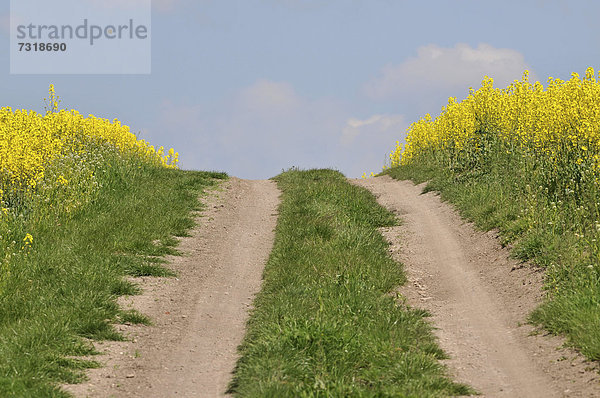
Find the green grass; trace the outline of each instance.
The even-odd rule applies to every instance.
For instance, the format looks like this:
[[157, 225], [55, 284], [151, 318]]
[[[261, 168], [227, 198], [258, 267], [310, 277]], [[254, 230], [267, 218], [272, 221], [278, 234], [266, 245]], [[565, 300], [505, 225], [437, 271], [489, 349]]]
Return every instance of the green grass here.
[[238, 396], [251, 397], [297, 397], [390, 396], [425, 397], [467, 394], [469, 389], [450, 380], [439, 360], [446, 357], [436, 343], [423, 311], [405, 308], [390, 293], [406, 281], [401, 265], [393, 261], [387, 252], [388, 245], [376, 228], [395, 224], [395, 217], [376, 203], [372, 195], [364, 189], [349, 184], [340, 173], [331, 170], [291, 171], [280, 175], [275, 179], [283, 193], [274, 246], [264, 272], [264, 287], [256, 299], [245, 339], [240, 348], [241, 355], [230, 390]]
[[176, 253], [174, 236], [183, 236], [194, 223], [191, 212], [200, 208], [198, 197], [203, 189], [213, 186], [227, 175], [218, 173], [172, 170], [145, 165], [134, 160], [107, 159], [111, 166], [96, 172], [102, 187], [93, 201], [69, 217], [59, 214], [46, 216], [36, 223], [33, 219], [24, 222], [23, 228], [35, 237], [33, 247], [27, 256], [16, 256], [11, 264], [11, 274], [0, 294], [0, 397], [64, 397], [69, 396], [57, 387], [59, 383], [74, 383], [84, 379], [83, 369], [98, 366], [97, 362], [72, 358], [96, 353], [89, 340], [123, 339], [114, 328], [113, 323], [150, 323], [150, 319], [138, 312], [121, 310], [116, 303], [117, 296], [135, 294], [140, 290], [123, 277], [127, 275], [137, 276], [146, 275], [166, 276], [174, 274], [162, 267], [160, 256]]
[[410, 179], [418, 183], [428, 181], [426, 190], [439, 191], [443, 199], [455, 204], [464, 217], [475, 222], [482, 230], [497, 229], [501, 232], [502, 243], [510, 247], [515, 258], [533, 263], [544, 268], [546, 276], [545, 288], [546, 298], [543, 304], [531, 314], [530, 321], [555, 334], [564, 335], [569, 345], [575, 347], [591, 360], [600, 360], [600, 225], [595, 225], [597, 218], [596, 211], [598, 203], [585, 195], [555, 193], [541, 188], [542, 177], [548, 173], [544, 165], [523, 163], [524, 157], [506, 155], [491, 159], [486, 167], [477, 166], [470, 170], [451, 169], [429, 157], [413, 164], [390, 169], [384, 172], [397, 179]]

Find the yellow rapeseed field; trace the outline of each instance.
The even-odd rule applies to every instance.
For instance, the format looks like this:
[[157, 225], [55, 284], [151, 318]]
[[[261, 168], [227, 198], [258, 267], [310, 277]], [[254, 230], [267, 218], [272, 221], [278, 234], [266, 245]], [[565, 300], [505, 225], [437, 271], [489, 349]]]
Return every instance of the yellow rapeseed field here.
[[534, 189], [543, 193], [550, 202], [566, 201], [578, 206], [585, 202], [588, 216], [600, 219], [600, 134], [600, 83], [596, 78], [594, 69], [590, 67], [582, 78], [575, 72], [568, 81], [549, 77], [546, 86], [539, 82], [531, 84], [528, 79], [529, 74], [526, 70], [521, 81], [516, 80], [507, 87], [502, 89], [493, 87], [493, 78], [485, 77], [480, 88], [475, 91], [471, 88], [467, 98], [459, 102], [452, 96], [435, 119], [428, 114], [407, 129], [406, 143], [403, 149], [399, 141], [390, 155], [391, 166], [419, 163], [433, 164], [459, 173], [477, 171], [484, 172], [499, 164], [509, 165], [513, 173], [519, 173], [535, 184]]
[[113, 122], [92, 116], [84, 117], [76, 111], [58, 110], [58, 101], [52, 85], [50, 85], [50, 100], [52, 108], [44, 116], [33, 111], [13, 110], [9, 107], [0, 108], [0, 187], [0, 195], [7, 189], [25, 189], [35, 187], [37, 183], [44, 175], [45, 168], [60, 154], [73, 150], [72, 144], [91, 139], [97, 139], [113, 145], [121, 151], [134, 153], [153, 162], [159, 162], [168, 167], [174, 167], [177, 163], [177, 156], [172, 149], [165, 155], [162, 147], [157, 150], [143, 140], [139, 140], [129, 131], [129, 127], [121, 124], [116, 118]]
[[565, 155], [564, 151], [577, 152], [576, 163], [591, 163], [597, 168], [600, 145], [600, 83], [596, 80], [594, 70], [590, 66], [583, 79], [575, 72], [568, 82], [550, 77], [545, 88], [538, 82], [531, 84], [528, 80], [528, 70], [521, 81], [515, 81], [505, 89], [493, 88], [493, 79], [486, 77], [477, 91], [471, 90], [467, 98], [460, 102], [452, 97], [435, 120], [429, 114], [409, 127], [404, 151], [399, 143], [390, 155], [392, 166], [411, 163], [424, 154], [439, 151], [446, 151], [451, 159], [457, 161], [473, 155], [482, 150], [482, 133], [493, 134], [504, 143], [507, 149], [516, 148], [523, 149], [538, 156], [560, 157]]
[[33, 245], [34, 237], [27, 231], [20, 231], [21, 236], [17, 236], [17, 225], [24, 225], [22, 220], [33, 215], [40, 217], [47, 213], [56, 211], [71, 212], [89, 202], [100, 188], [95, 174], [110, 166], [102, 156], [108, 151], [123, 157], [134, 158], [145, 163], [162, 167], [177, 168], [178, 154], [171, 148], [166, 154], [163, 147], [155, 148], [144, 140], [138, 140], [128, 127], [117, 120], [110, 121], [90, 115], [86, 118], [74, 110], [59, 110], [59, 100], [53, 85], [50, 85], [45, 115], [29, 110], [16, 110], [6, 107], [0, 109], [0, 282], [8, 273], [10, 258], [20, 252], [25, 252]]

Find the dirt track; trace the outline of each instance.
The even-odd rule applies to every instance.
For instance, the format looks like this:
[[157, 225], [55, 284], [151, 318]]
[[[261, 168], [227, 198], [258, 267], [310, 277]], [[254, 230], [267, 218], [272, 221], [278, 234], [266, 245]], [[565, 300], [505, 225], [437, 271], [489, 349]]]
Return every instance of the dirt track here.
[[78, 397], [212, 397], [224, 395], [237, 359], [236, 349], [243, 337], [249, 308], [254, 294], [259, 291], [265, 262], [271, 250], [276, 222], [279, 191], [273, 181], [250, 181], [233, 178], [224, 184], [222, 192], [216, 192], [207, 199], [207, 206], [190, 238], [183, 238], [179, 248], [185, 256], [170, 258], [170, 267], [178, 273], [179, 278], [139, 278], [135, 280], [145, 290], [142, 295], [121, 300], [122, 306], [135, 308], [151, 317], [154, 326], [121, 325], [120, 329], [134, 341], [96, 344], [97, 349], [106, 353], [97, 359], [106, 366], [88, 372], [90, 380], [83, 384], [65, 386]]
[[[403, 226], [384, 229], [384, 234], [392, 243], [391, 252], [406, 265], [410, 283], [401, 290], [411, 305], [429, 310], [442, 346], [451, 358], [446, 362], [455, 378], [472, 386], [488, 397], [600, 397], [598, 366], [583, 360], [580, 355], [561, 347], [563, 341], [558, 338], [531, 334], [532, 328], [523, 324], [528, 314], [542, 298], [542, 272], [509, 259], [507, 250], [501, 248], [494, 234], [476, 231], [471, 224], [464, 222], [452, 208], [432, 193], [420, 195], [423, 187], [382, 177], [352, 181], [371, 190], [381, 204], [396, 212], [403, 220]], [[120, 300], [124, 308], [135, 308], [151, 317], [155, 326], [119, 325], [120, 330], [134, 341], [96, 343], [97, 348], [107, 354], [97, 358], [106, 366], [89, 371], [90, 382], [65, 387], [79, 397], [211, 397], [224, 395], [236, 360], [236, 348], [243, 336], [246, 317], [254, 294], [259, 290], [263, 267], [272, 245], [279, 193], [273, 181], [248, 181], [232, 178], [222, 189], [207, 199], [208, 205], [191, 237], [182, 239], [180, 249], [185, 256], [170, 258], [170, 266], [179, 273], [180, 278], [137, 278], [144, 294]]]
[[600, 397], [600, 385], [596, 365], [587, 362], [571, 350], [560, 348], [563, 340], [547, 336], [533, 336], [531, 326], [522, 326], [530, 312], [542, 299], [542, 273], [530, 266], [521, 264], [509, 258], [508, 250], [501, 248], [494, 234], [477, 231], [471, 224], [464, 222], [451, 206], [443, 202], [433, 193], [421, 194], [423, 186], [417, 186], [407, 181], [396, 181], [386, 176], [353, 182], [371, 190], [381, 204], [398, 214], [403, 221], [403, 226], [385, 229], [384, 234], [391, 241], [393, 254], [406, 265], [410, 283], [401, 290], [411, 305], [429, 310], [442, 347], [451, 357], [447, 364], [457, 379], [474, 387], [486, 397]]

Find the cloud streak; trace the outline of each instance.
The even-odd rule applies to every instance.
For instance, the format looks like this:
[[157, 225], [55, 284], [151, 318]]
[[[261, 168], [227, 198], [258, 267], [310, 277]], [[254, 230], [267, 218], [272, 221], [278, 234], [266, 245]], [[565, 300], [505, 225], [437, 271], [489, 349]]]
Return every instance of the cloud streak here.
[[368, 139], [377, 139], [389, 132], [396, 134], [402, 132], [401, 128], [405, 125], [405, 119], [403, 115], [374, 115], [364, 120], [353, 118], [348, 119], [345, 126], [342, 131], [340, 142], [343, 146], [349, 146], [356, 142], [357, 140], [365, 137]]
[[[484, 76], [494, 77], [496, 87], [504, 87], [515, 79], [519, 79], [525, 69], [530, 69], [522, 54], [515, 50], [504, 48], [496, 48], [488, 44], [482, 43], [475, 48], [463, 43], [459, 43], [451, 48], [446, 48], [433, 44], [418, 48], [416, 57], [412, 57], [398, 65], [388, 65], [383, 68], [379, 76], [371, 80], [364, 86], [364, 90], [368, 97], [375, 100], [384, 100], [404, 98], [421, 93], [437, 92], [446, 90], [474, 88], [478, 87]], [[535, 80], [535, 75], [531, 70], [530, 78]]]
[[356, 177], [366, 172], [379, 172], [388, 159], [388, 155], [394, 147], [394, 142], [402, 138], [407, 125], [405, 116], [398, 114], [377, 114], [364, 119], [352, 118], [348, 119], [340, 137], [336, 155], [336, 160], [340, 162], [349, 176]]

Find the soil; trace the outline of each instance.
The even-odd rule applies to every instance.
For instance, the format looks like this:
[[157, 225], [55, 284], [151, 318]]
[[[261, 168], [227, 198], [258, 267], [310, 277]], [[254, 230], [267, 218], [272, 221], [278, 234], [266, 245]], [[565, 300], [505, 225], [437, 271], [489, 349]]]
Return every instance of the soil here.
[[[422, 194], [424, 186], [405, 181], [397, 181], [386, 176], [352, 181], [372, 191], [382, 205], [397, 213], [402, 221], [400, 226], [382, 229], [382, 233], [390, 242], [390, 254], [404, 264], [410, 281], [399, 291], [408, 305], [428, 310], [441, 346], [451, 358], [444, 361], [454, 379], [472, 386], [485, 397], [600, 397], [599, 367], [565, 346], [564, 339], [546, 334], [527, 324], [527, 316], [544, 298], [542, 269], [513, 260], [508, 249], [500, 246], [496, 231], [482, 232], [461, 218], [451, 205], [445, 203], [434, 193]], [[134, 308], [152, 318], [153, 326], [117, 325], [129, 340], [122, 342], [95, 342], [97, 349], [105, 354], [97, 358], [105, 367], [88, 371], [89, 382], [63, 387], [78, 397], [212, 397], [225, 395], [237, 358], [237, 347], [242, 340], [253, 296], [260, 290], [262, 272], [272, 246], [280, 193], [273, 181], [249, 181], [232, 178], [205, 199], [207, 205], [190, 237], [182, 239], [179, 248], [185, 255], [169, 257], [170, 267], [178, 273], [178, 278], [135, 278], [144, 294], [120, 299], [123, 308]]]
[[445, 363], [456, 380], [472, 386], [485, 397], [600, 397], [600, 380], [597, 363], [588, 362], [579, 354], [564, 346], [564, 339], [547, 335], [527, 324], [527, 316], [544, 298], [543, 284], [544, 272], [532, 265], [521, 263], [511, 258], [509, 250], [500, 246], [496, 231], [482, 232], [461, 218], [452, 206], [441, 201], [436, 193], [422, 194], [424, 185], [415, 185], [409, 181], [397, 181], [387, 176], [352, 181], [373, 192], [379, 203], [396, 213], [402, 221], [400, 226], [383, 229], [383, 234], [391, 243], [390, 250], [393, 256], [404, 264], [410, 281], [400, 291], [409, 305], [428, 310], [441, 346], [450, 357]]
[[178, 248], [184, 255], [169, 257], [169, 267], [177, 272], [177, 278], [146, 277], [133, 279], [143, 290], [143, 295], [121, 298], [119, 303], [125, 308], [134, 308], [150, 317], [153, 326], [117, 325], [128, 340], [123, 342], [94, 342], [96, 348], [104, 354], [94, 358], [105, 366], [88, 371], [89, 380], [83, 384], [62, 386], [78, 397], [213, 397], [225, 395], [237, 358], [237, 347], [241, 343], [253, 297], [260, 289], [264, 266], [272, 247], [279, 195], [275, 182], [263, 180], [253, 181], [231, 178], [205, 199], [206, 206], [199, 216], [197, 226], [191, 233], [191, 237], [182, 238]]

